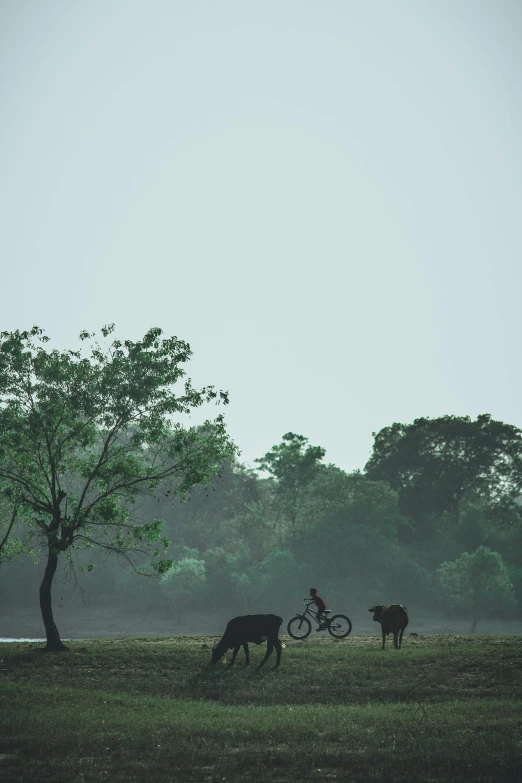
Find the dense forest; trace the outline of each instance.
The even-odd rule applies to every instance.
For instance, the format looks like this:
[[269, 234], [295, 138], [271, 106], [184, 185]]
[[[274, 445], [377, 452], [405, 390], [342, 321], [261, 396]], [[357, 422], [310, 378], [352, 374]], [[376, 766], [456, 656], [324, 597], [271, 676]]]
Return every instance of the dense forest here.
[[[337, 611], [348, 612], [378, 603], [403, 602], [413, 611], [468, 619], [473, 630], [482, 619], [522, 617], [522, 431], [484, 415], [476, 418], [448, 416], [392, 425], [375, 434], [371, 458], [360, 471], [349, 473], [327, 462], [325, 449], [290, 431], [250, 468], [240, 462], [237, 448], [226, 436], [222, 417], [190, 430], [163, 424], [173, 410], [162, 390], [176, 378], [166, 370], [189, 356], [183, 345], [159, 341], [159, 329], [139, 344], [120, 344], [106, 354], [94, 353], [90, 364], [78, 354], [48, 353], [31, 342], [38, 333], [3, 334], [3, 407], [0, 412], [5, 436], [1, 450], [2, 516], [0, 523], [0, 605], [3, 616], [39, 599], [34, 589], [35, 571], [40, 582], [40, 604], [50, 643], [60, 644], [58, 633], [54, 634], [50, 592], [54, 570], [63, 564], [70, 589], [87, 590], [92, 603], [131, 606], [137, 614], [160, 610], [183, 626], [193, 613], [293, 612], [313, 585]], [[189, 385], [176, 413], [218, 397], [211, 387], [196, 393]], [[28, 360], [35, 376], [28, 406], [21, 405], [28, 387], [18, 384]], [[56, 594], [62, 597], [64, 589], [57, 579]]]

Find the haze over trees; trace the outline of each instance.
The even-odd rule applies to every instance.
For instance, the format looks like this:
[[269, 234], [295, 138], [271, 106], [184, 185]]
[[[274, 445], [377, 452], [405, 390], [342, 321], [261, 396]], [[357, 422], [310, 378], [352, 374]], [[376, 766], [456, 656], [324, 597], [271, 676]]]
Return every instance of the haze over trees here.
[[[182, 393], [175, 395], [172, 388], [184, 375], [181, 365], [191, 356], [188, 345], [174, 338], [163, 340], [159, 330], [150, 330], [140, 343], [114, 341], [104, 348], [94, 343], [90, 353], [45, 351], [41, 330], [1, 335], [0, 351], [1, 426], [8, 435], [0, 446], [0, 476], [4, 484], [3, 531], [8, 529], [14, 508], [32, 540], [20, 538], [13, 554], [40, 545], [46, 564], [39, 596], [50, 650], [62, 646], [52, 615], [50, 589], [60, 555], [78, 569], [95, 569], [82, 577], [96, 606], [132, 605], [134, 613], [159, 613], [169, 625], [190, 623], [190, 613], [294, 612], [299, 598], [315, 584], [335, 610], [350, 613], [378, 603], [405, 603], [411, 611], [472, 618], [475, 627], [482, 617], [519, 618], [522, 597], [521, 430], [486, 416], [419, 419], [409, 425], [396, 423], [376, 434], [373, 453], [364, 471], [349, 473], [325, 461], [325, 448], [309, 445], [307, 437], [289, 432], [250, 468], [240, 463], [221, 416], [198, 427], [183, 428], [180, 418], [206, 401], [227, 402], [227, 394], [209, 387], [196, 391], [187, 380]], [[23, 577], [35, 565], [20, 557], [10, 571], [0, 568], [0, 584], [24, 594]], [[495, 576], [470, 586], [473, 562]], [[126, 558], [121, 569], [116, 558], [94, 558], [95, 549]], [[161, 578], [139, 579], [132, 568]]]
[[513, 607], [516, 603], [508, 570], [499, 554], [481, 545], [474, 553], [465, 552], [453, 562], [445, 562], [438, 568], [438, 574], [441, 585], [447, 593], [451, 602], [459, 608], [469, 613], [472, 619], [471, 632], [474, 632], [481, 618], [493, 615], [503, 608]]

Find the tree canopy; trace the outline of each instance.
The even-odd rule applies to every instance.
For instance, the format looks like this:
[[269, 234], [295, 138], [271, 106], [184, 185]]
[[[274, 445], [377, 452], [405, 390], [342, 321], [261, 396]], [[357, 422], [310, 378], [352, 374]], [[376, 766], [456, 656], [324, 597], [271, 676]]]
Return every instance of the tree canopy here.
[[372, 456], [365, 466], [366, 473], [370, 479], [387, 481], [399, 494], [401, 510], [417, 522], [423, 522], [431, 515], [440, 515], [447, 511], [458, 518], [460, 504], [466, 493], [473, 491], [489, 503], [508, 508], [520, 493], [522, 486], [522, 432], [517, 427], [493, 420], [489, 414], [482, 414], [474, 421], [469, 417], [446, 416], [434, 419], [418, 418], [410, 425], [395, 423], [375, 434]]
[[261, 458], [255, 460], [259, 465], [259, 470], [267, 472], [277, 480], [276, 492], [282, 508], [294, 527], [296, 523], [298, 502], [302, 492], [317, 474], [319, 464], [326, 452], [321, 446], [307, 446], [308, 441], [306, 437], [289, 432], [284, 435], [280, 444], [276, 445]]

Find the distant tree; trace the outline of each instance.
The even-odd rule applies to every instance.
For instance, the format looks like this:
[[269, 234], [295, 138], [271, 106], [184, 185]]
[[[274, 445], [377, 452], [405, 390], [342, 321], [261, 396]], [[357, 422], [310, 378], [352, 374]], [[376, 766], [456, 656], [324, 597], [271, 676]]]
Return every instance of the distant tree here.
[[466, 610], [472, 617], [471, 633], [475, 631], [478, 623], [482, 617], [497, 614], [503, 608], [514, 606], [516, 602], [513, 587], [508, 570], [499, 553], [481, 545], [474, 553], [463, 553], [456, 561], [442, 563], [437, 572], [440, 583], [447, 594], [451, 604], [461, 610]]
[[511, 509], [522, 488], [522, 430], [492, 419], [485, 413], [474, 421], [467, 417], [445, 416], [437, 419], [419, 418], [409, 425], [396, 423], [373, 434], [375, 438], [372, 455], [364, 469], [370, 479], [387, 481], [398, 492], [401, 511], [419, 523], [449, 512], [458, 521], [461, 501], [471, 490], [490, 504]]
[[[206, 549], [202, 555], [205, 563], [206, 573], [206, 579], [205, 602], [208, 608], [215, 610], [219, 607], [225, 607], [235, 603], [238, 595], [236, 588], [237, 582], [241, 575], [249, 566], [249, 554], [247, 548], [242, 540], [236, 536], [226, 542], [226, 546], [219, 546]], [[241, 580], [246, 584], [245, 579]]]
[[[210, 478], [208, 486], [196, 486], [190, 491], [190, 503], [183, 502], [170, 491], [170, 481], [164, 482], [156, 494], [154, 500], [147, 498], [149, 513], [154, 516], [158, 515], [165, 520], [165, 530], [173, 540], [181, 540], [187, 545], [202, 550], [221, 545], [223, 539], [222, 532], [223, 522], [243, 514], [248, 514], [248, 509], [259, 501], [259, 488], [260, 480], [256, 473], [234, 460], [228, 459], [222, 462], [218, 474]], [[255, 533], [249, 524], [243, 532], [249, 535]]]
[[255, 583], [252, 579], [251, 575], [244, 572], [235, 575], [234, 590], [239, 599], [242, 609], [246, 611], [253, 599], [259, 596], [259, 592]]
[[193, 601], [203, 590], [205, 586], [206, 571], [204, 560], [199, 559], [197, 551], [174, 562], [161, 578], [161, 586], [165, 593], [176, 603], [178, 620], [180, 621], [183, 611], [189, 603]]
[[230, 549], [230, 542], [233, 542], [233, 552], [240, 546], [246, 547], [251, 557], [256, 560], [261, 560], [274, 549], [282, 545], [286, 539], [285, 525], [280, 525], [278, 510], [274, 503], [273, 498], [266, 485], [262, 489], [260, 501], [247, 503], [239, 507], [235, 515], [221, 520], [219, 525], [215, 532], [215, 536], [222, 546], [226, 546]]
[[304, 490], [317, 474], [322, 460], [326, 452], [321, 446], [307, 446], [308, 441], [306, 437], [289, 432], [283, 436], [282, 443], [275, 446], [261, 458], [254, 461], [260, 464], [258, 470], [267, 472], [276, 479], [275, 495], [284, 514], [295, 528], [298, 510], [298, 504]]
[[[218, 470], [224, 458], [233, 456], [237, 450], [226, 434], [222, 415], [197, 427], [184, 428], [179, 418], [207, 401], [229, 401], [226, 392], [217, 392], [210, 386], [197, 391], [187, 379], [180, 395], [175, 393], [174, 386], [185, 374], [181, 365], [191, 357], [190, 345], [176, 338], [161, 339], [161, 329], [150, 329], [139, 342], [116, 340], [103, 348], [96, 341], [87, 356], [80, 351], [47, 351], [45, 345], [49, 339], [35, 326], [29, 331], [0, 333], [0, 479], [11, 485], [21, 518], [30, 521], [42, 539], [48, 557], [40, 590], [40, 605], [47, 638], [46, 651], [64, 650], [53, 616], [50, 590], [61, 552], [70, 556], [75, 548], [97, 546], [130, 559], [132, 552], [150, 553], [153, 566], [161, 572], [171, 564], [160, 556], [169, 544], [162, 535], [162, 521], [139, 522], [132, 514], [139, 493], [153, 492], [166, 478], [175, 477], [172, 491], [183, 497], [196, 485], [206, 482]], [[101, 329], [104, 339], [113, 333], [114, 326]], [[84, 341], [96, 336], [83, 331], [79, 338]]]

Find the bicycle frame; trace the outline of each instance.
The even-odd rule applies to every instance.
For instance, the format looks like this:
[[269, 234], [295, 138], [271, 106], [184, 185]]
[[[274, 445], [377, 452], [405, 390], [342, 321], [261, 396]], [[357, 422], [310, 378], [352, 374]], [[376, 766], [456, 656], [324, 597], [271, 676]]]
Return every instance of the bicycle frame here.
[[310, 608], [313, 602], [309, 599], [302, 599], [302, 600], [306, 607], [304, 613], [297, 613], [297, 616], [304, 618], [307, 615], [314, 619], [318, 627], [320, 627], [322, 623], [331, 619], [327, 616], [324, 616], [320, 621], [317, 617], [318, 611], [315, 611]]

